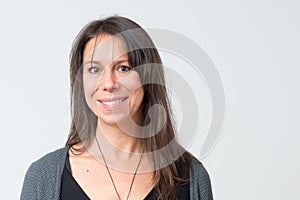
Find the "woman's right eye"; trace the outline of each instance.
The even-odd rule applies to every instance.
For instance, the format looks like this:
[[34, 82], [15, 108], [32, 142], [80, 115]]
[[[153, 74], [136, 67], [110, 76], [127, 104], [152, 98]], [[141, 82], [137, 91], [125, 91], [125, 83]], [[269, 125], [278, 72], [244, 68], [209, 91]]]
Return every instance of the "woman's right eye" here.
[[99, 73], [101, 70], [99, 67], [91, 66], [88, 70], [90, 73], [95, 74]]

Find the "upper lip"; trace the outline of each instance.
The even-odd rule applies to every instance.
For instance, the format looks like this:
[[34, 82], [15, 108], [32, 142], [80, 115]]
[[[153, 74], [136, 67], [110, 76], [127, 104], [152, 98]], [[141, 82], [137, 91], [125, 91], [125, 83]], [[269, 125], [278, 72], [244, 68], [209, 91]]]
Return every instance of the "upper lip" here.
[[108, 102], [115, 101], [128, 98], [129, 97], [106, 97], [102, 98], [98, 98], [97, 100], [101, 102]]

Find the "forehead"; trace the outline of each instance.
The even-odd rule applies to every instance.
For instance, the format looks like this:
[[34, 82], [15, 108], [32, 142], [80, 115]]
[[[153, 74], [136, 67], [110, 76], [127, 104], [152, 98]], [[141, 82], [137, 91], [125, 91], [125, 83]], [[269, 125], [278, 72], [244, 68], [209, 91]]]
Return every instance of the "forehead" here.
[[84, 49], [83, 56], [83, 60], [86, 61], [92, 60], [94, 61], [98, 61], [104, 64], [105, 63], [106, 64], [118, 59], [121, 57], [123, 58], [126, 57], [127, 59], [127, 52], [125, 46], [123, 42], [120, 38], [107, 34], [102, 34], [95, 37], [88, 41]]

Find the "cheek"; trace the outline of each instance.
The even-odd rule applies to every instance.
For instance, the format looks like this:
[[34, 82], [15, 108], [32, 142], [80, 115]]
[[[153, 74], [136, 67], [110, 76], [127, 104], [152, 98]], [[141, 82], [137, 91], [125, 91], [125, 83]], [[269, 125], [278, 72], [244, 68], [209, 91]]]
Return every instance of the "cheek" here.
[[97, 82], [97, 79], [94, 77], [90, 77], [87, 75], [83, 75], [83, 86], [85, 93], [86, 93], [90, 92], [94, 90]]
[[144, 91], [142, 87], [138, 88], [134, 93], [135, 97], [136, 95], [136, 100], [139, 102], [141, 102], [144, 96]]
[[142, 89], [142, 85], [140, 80], [139, 75], [137, 72], [133, 71], [131, 73], [126, 76], [121, 78], [119, 81], [119, 83], [123, 85], [132, 95], [137, 92], [141, 89]]
[[95, 82], [92, 79], [88, 78], [83, 78], [83, 92], [84, 90], [85, 99], [87, 103], [91, 110], [92, 109], [93, 111], [93, 106], [92, 95], [94, 91], [95, 86]]
[[126, 86], [127, 91], [129, 92], [131, 96], [130, 101], [130, 105], [131, 109], [136, 110], [139, 108], [144, 96], [144, 90], [140, 80], [139, 76], [137, 72], [134, 72], [132, 73], [126, 77], [126, 81], [124, 83]]
[[141, 106], [141, 104], [143, 100], [144, 95], [144, 91], [142, 87], [141, 87], [137, 89], [132, 93], [132, 95], [130, 100], [130, 104], [131, 112], [136, 112]]

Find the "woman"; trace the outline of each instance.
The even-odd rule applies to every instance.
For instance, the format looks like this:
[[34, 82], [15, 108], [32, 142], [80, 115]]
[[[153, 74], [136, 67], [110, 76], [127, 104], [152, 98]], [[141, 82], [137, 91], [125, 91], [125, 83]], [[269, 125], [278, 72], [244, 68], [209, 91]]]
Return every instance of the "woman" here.
[[20, 199], [146, 199], [212, 199], [212, 194], [209, 176], [201, 163], [179, 145], [175, 139], [175, 130], [165, 85], [164, 72], [159, 54], [148, 34], [136, 23], [124, 17], [115, 16], [104, 19], [93, 21], [83, 28], [74, 42], [70, 58], [71, 98], [72, 122], [68, 139], [65, 147], [48, 154], [31, 165], [26, 174]]

